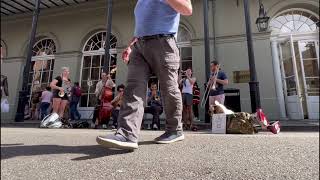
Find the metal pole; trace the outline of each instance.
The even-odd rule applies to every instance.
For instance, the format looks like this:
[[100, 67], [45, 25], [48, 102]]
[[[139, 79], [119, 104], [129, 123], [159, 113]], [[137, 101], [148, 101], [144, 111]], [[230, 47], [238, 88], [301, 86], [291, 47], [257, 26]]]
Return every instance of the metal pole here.
[[[206, 80], [208, 80], [210, 75], [210, 48], [209, 31], [208, 13], [208, 0], [203, 0], [203, 5], [204, 29], [204, 36], [205, 60], [205, 66]], [[205, 118], [205, 122], [210, 122], [210, 117], [208, 113], [205, 113], [206, 114]], [[208, 103], [206, 103], [206, 105], [205, 112], [208, 112]]]
[[24, 67], [23, 76], [23, 81], [21, 91], [19, 91], [19, 98], [17, 112], [15, 117], [15, 121], [17, 122], [21, 122], [24, 121], [24, 112], [25, 106], [28, 101], [28, 100], [27, 96], [30, 90], [27, 85], [28, 85], [28, 80], [31, 63], [31, 61], [33, 53], [33, 46], [35, 42], [36, 30], [37, 28], [38, 18], [40, 11], [40, 4], [41, 0], [36, 0], [35, 7], [33, 14], [32, 27], [29, 41], [28, 48], [26, 63]]
[[105, 50], [104, 65], [103, 67], [104, 71], [104, 72], [109, 73], [109, 69], [110, 53], [109, 54], [110, 46], [111, 29], [112, 25], [112, 10], [113, 0], [107, 0], [107, 7], [108, 5], [107, 12], [107, 20], [106, 31], [105, 48], [104, 46]]
[[259, 87], [259, 83], [257, 80], [257, 78], [255, 66], [255, 62], [253, 46], [252, 33], [251, 28], [251, 24], [249, 8], [248, 0], [244, 0], [244, 11], [245, 15], [246, 31], [247, 42], [248, 50], [249, 65], [250, 71], [250, 80], [249, 84], [250, 90], [251, 106], [252, 112], [257, 112], [255, 111], [259, 108], [261, 108], [260, 98]]

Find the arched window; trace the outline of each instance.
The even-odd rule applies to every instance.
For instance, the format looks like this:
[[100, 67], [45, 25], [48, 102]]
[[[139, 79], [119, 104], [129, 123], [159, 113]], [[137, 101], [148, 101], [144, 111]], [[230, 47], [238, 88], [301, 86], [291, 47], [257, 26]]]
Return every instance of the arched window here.
[[56, 52], [56, 47], [54, 42], [52, 39], [44, 38], [43, 38], [38, 41], [37, 41], [33, 47], [33, 53], [32, 60], [29, 72], [28, 85], [31, 93], [45, 89], [49, 84], [52, 80], [52, 76], [54, 65], [54, 55]]
[[[106, 31], [99, 31], [90, 37], [85, 44], [82, 52], [83, 54], [81, 69], [81, 75], [80, 79], [81, 87], [83, 91], [83, 96], [81, 97], [80, 106], [83, 107], [94, 107], [96, 104], [96, 98], [94, 93], [96, 85], [100, 79], [100, 75], [102, 71], [104, 63], [105, 50], [104, 50], [106, 35]], [[110, 40], [110, 55], [111, 57], [108, 66], [109, 72], [116, 67], [117, 54], [116, 51], [117, 38], [113, 35], [111, 35]], [[110, 75], [115, 82], [116, 73]], [[91, 81], [93, 83], [87, 83]]]
[[177, 45], [179, 49], [180, 53], [181, 62], [181, 66], [180, 68], [181, 70], [185, 70], [188, 68], [192, 68], [192, 54], [191, 37], [190, 33], [184, 26], [180, 26], [178, 32], [177, 41]]
[[271, 20], [270, 25], [270, 29], [271, 29], [273, 33], [289, 33], [306, 32], [310, 32], [315, 31], [319, 29], [319, 17], [312, 13], [297, 9], [291, 9], [285, 11], [281, 13]]
[[53, 40], [48, 38], [40, 38], [34, 45], [32, 49], [33, 53], [31, 61], [31, 65], [29, 71], [28, 83], [29, 95], [28, 94], [29, 100], [29, 104], [28, 104], [32, 111], [27, 111], [25, 118], [30, 118], [31, 114], [31, 119], [36, 120], [38, 119], [35, 114], [37, 114], [38, 106], [40, 100], [41, 92], [49, 85], [52, 80], [52, 76], [54, 67], [54, 62], [55, 58], [54, 55], [56, 52], [56, 46]]

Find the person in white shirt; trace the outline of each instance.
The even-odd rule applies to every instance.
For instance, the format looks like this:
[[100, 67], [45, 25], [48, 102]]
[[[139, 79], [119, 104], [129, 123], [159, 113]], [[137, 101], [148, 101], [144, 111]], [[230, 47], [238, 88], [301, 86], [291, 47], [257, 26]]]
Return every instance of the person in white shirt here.
[[192, 72], [191, 68], [188, 68], [185, 72], [185, 77], [179, 81], [182, 86], [182, 95], [183, 107], [182, 118], [183, 124], [185, 128], [186, 129], [190, 130], [192, 125], [193, 115], [192, 111], [193, 97], [193, 86], [196, 81], [196, 78], [192, 77]]

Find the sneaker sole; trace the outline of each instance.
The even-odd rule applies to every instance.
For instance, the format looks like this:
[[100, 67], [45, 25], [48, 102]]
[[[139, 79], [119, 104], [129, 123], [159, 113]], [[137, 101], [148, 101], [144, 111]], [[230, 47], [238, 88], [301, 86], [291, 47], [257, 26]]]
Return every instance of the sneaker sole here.
[[135, 143], [119, 142], [119, 141], [109, 139], [105, 139], [99, 136], [96, 138], [96, 142], [101, 145], [105, 147], [110, 148], [122, 149], [131, 150], [138, 149], [138, 145], [139, 144]]
[[170, 141], [163, 141], [155, 140], [156, 143], [161, 144], [167, 144], [174, 143], [175, 142], [184, 140], [184, 135], [181, 136]]

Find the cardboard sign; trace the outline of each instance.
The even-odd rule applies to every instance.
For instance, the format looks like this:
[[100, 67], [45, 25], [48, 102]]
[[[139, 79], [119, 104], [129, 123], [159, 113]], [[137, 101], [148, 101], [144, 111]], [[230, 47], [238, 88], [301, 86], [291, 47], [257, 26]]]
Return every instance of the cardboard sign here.
[[213, 114], [211, 119], [212, 121], [212, 133], [217, 134], [226, 134], [226, 114]]

